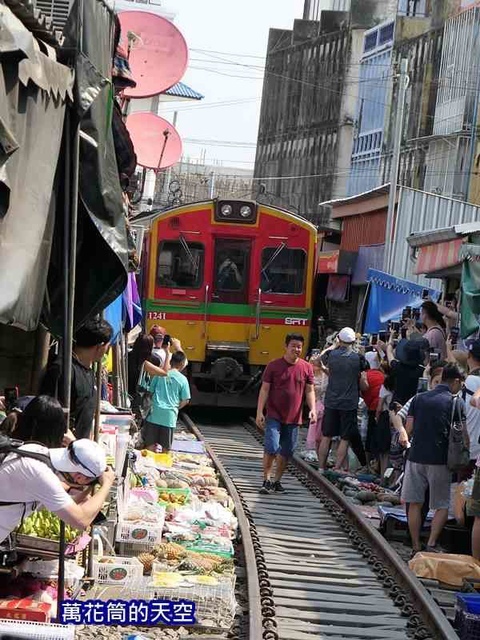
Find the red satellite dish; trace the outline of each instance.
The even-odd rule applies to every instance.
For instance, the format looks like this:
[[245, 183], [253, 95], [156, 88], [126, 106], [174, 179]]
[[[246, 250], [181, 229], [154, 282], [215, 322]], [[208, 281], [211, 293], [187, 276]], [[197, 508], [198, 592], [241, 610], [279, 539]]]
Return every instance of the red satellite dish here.
[[[130, 46], [129, 62], [133, 77], [137, 84], [135, 88], [128, 88], [123, 92], [126, 98], [144, 98], [154, 96], [167, 90], [180, 81], [184, 74], [188, 63], [188, 47], [182, 34], [171, 22], [164, 18], [148, 12], [136, 11], [125, 11], [118, 14], [121, 26], [122, 43], [127, 51]], [[129, 40], [129, 33], [134, 36]]]
[[139, 165], [149, 169], [164, 169], [173, 165], [180, 159], [182, 152], [182, 143], [179, 135], [175, 127], [163, 118], [149, 112], [138, 112], [127, 116], [126, 125], [131, 137], [137, 156], [137, 161]]

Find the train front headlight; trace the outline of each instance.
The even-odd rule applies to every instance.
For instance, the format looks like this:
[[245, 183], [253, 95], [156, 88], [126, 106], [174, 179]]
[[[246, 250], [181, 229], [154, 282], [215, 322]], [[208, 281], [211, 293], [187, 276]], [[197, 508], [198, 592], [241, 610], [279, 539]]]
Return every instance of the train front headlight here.
[[226, 204], [221, 207], [221, 214], [226, 217], [228, 217], [232, 214], [233, 210], [231, 205], [227, 204]]
[[246, 218], [247, 218], [251, 217], [252, 213], [252, 211], [251, 207], [245, 205], [241, 207], [240, 212], [241, 217]]

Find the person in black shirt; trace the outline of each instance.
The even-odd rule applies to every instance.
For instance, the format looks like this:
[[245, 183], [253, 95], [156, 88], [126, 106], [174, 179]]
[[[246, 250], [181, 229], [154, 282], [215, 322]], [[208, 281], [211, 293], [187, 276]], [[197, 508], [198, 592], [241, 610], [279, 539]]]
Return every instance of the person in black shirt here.
[[387, 345], [387, 356], [390, 367], [394, 390], [393, 401], [403, 406], [409, 400], [417, 393], [418, 381], [425, 374], [425, 367], [428, 363], [429, 351], [429, 342], [420, 336], [413, 339], [404, 339], [399, 342], [394, 353], [392, 339]]
[[437, 541], [447, 520], [450, 497], [451, 475], [447, 466], [450, 429], [454, 405], [456, 414], [461, 422], [466, 433], [465, 407], [461, 398], [456, 396], [462, 388], [463, 377], [458, 368], [452, 364], [443, 369], [442, 382], [433, 390], [419, 394], [414, 397], [410, 406], [406, 427], [407, 432], [412, 434], [412, 444], [406, 465], [402, 491], [402, 499], [409, 504], [408, 523], [414, 552], [421, 551], [420, 536], [422, 520], [421, 512], [427, 489], [429, 490], [429, 507], [435, 511], [426, 551], [436, 551]]
[[[71, 428], [77, 439], [89, 438], [92, 430], [96, 406], [96, 383], [95, 374], [92, 367], [93, 363], [101, 361], [108, 349], [113, 333], [111, 325], [103, 319], [97, 318], [85, 323], [77, 332], [74, 339], [72, 366], [71, 401]], [[57, 359], [47, 370], [41, 386], [40, 394], [56, 397], [65, 405], [62, 363], [61, 359]]]

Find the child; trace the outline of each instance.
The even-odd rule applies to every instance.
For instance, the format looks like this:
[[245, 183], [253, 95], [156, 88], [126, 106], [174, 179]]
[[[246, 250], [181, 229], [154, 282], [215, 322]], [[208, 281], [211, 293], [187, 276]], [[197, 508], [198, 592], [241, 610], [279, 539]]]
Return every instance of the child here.
[[305, 459], [308, 461], [316, 461], [318, 454], [318, 450], [322, 437], [322, 426], [324, 410], [324, 400], [328, 382], [328, 376], [323, 370], [320, 356], [313, 356], [311, 362], [314, 372], [314, 383], [316, 402], [317, 422], [310, 423], [307, 435], [306, 444], [306, 451]]

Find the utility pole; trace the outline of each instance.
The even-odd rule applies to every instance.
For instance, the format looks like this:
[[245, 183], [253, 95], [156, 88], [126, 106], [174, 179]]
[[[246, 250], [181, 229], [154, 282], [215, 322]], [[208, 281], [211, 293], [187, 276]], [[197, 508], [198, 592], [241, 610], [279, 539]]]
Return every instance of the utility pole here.
[[[172, 172], [172, 167], [169, 167], [164, 175], [163, 191], [162, 196], [162, 204], [168, 205], [169, 189], [171, 180]], [[178, 111], [175, 111], [173, 117], [173, 126], [176, 127], [178, 115]]]
[[396, 109], [394, 133], [394, 142], [391, 169], [390, 185], [385, 242], [384, 263], [384, 271], [390, 273], [393, 267], [395, 233], [394, 229], [395, 211], [400, 164], [400, 158], [404, 118], [406, 90], [409, 82], [408, 71], [408, 59], [402, 57], [400, 69], [400, 75], [398, 76], [399, 88]]

